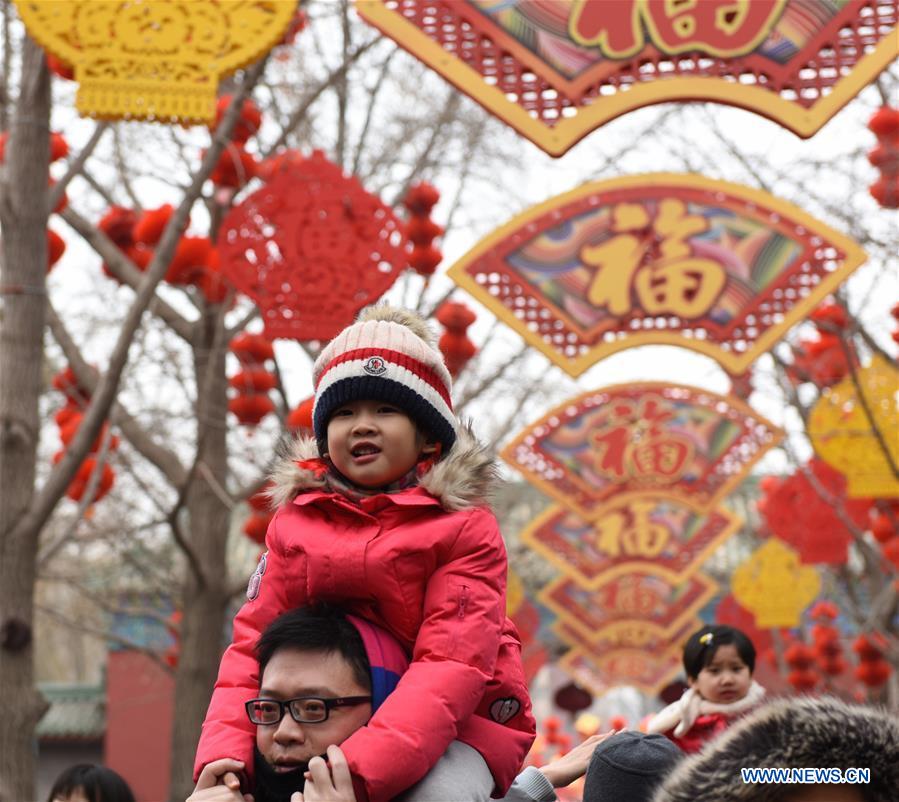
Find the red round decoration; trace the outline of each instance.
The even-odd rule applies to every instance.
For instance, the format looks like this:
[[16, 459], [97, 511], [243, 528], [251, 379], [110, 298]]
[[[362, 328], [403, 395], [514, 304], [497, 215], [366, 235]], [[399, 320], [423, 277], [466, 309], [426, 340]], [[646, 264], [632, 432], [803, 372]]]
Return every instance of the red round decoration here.
[[348, 178], [318, 150], [301, 164], [286, 163], [269, 182], [231, 210], [224, 221], [218, 243], [223, 274], [241, 291], [253, 299], [262, 309], [267, 337], [306, 340], [329, 340], [350, 324], [361, 308], [374, 302], [390, 287], [406, 264], [406, 242], [401, 225], [391, 210], [375, 196], [366, 192], [355, 178]]
[[890, 540], [893, 536], [899, 534], [899, 529], [895, 526], [891, 517], [886, 512], [879, 512], [874, 518], [870, 525], [870, 529], [876, 540], [881, 543], [885, 543]]
[[406, 232], [409, 239], [413, 244], [418, 246], [430, 244], [434, 239], [443, 233], [442, 227], [432, 221], [429, 217], [414, 216], [409, 219], [406, 225]]
[[429, 276], [433, 274], [443, 258], [441, 251], [433, 246], [414, 246], [409, 257], [409, 265], [421, 275]]
[[294, 432], [298, 432], [301, 430], [307, 430], [311, 432], [313, 428], [312, 414], [314, 402], [314, 396], [311, 396], [299, 404], [295, 409], [291, 411], [287, 417], [286, 424], [289, 429]]
[[212, 251], [212, 245], [208, 237], [185, 236], [178, 242], [165, 276], [166, 281], [173, 284], [189, 284], [201, 277], [204, 272]]
[[[64, 191], [60, 196], [52, 210], [53, 213], [59, 214], [65, 209], [68, 204], [68, 196]], [[56, 182], [51, 177], [48, 181], [48, 187], [51, 192]]]
[[868, 127], [879, 139], [899, 135], [899, 109], [884, 105], [877, 110], [869, 120]]
[[66, 157], [69, 153], [69, 146], [62, 133], [52, 132], [50, 142], [50, 159], [51, 163]]
[[63, 393], [69, 404], [78, 407], [85, 407], [90, 400], [90, 394], [83, 390], [79, 385], [73, 369], [69, 366], [53, 376], [52, 383], [53, 388]]
[[274, 358], [274, 351], [271, 341], [263, 335], [244, 332], [236, 336], [231, 342], [229, 349], [242, 364], [261, 364]]
[[271, 513], [267, 514], [257, 512], [253, 512], [247, 518], [241, 531], [249, 538], [260, 545], [264, 545], [268, 526], [273, 516]]
[[228, 408], [238, 419], [242, 425], [256, 425], [267, 415], [274, 411], [274, 403], [267, 395], [257, 394], [250, 395], [238, 395], [228, 401]]
[[244, 394], [263, 393], [273, 390], [277, 385], [276, 377], [264, 369], [251, 369], [241, 371], [229, 380], [229, 385]]
[[237, 189], [243, 186], [256, 176], [259, 164], [256, 157], [246, 151], [241, 144], [235, 142], [228, 145], [223, 151], [219, 160], [210, 175], [212, 182], [217, 185]]
[[49, 228], [47, 233], [48, 243], [48, 272], [60, 260], [66, 249], [66, 244], [62, 237]]
[[[822, 500], [802, 470], [798, 471], [783, 481], [768, 495], [762, 513], [774, 535], [796, 548], [803, 563], [844, 564], [847, 558], [847, 548], [852, 539], [852, 535], [830, 505]], [[845, 512], [860, 530], [866, 529], [871, 501], [866, 499], [847, 499], [846, 494], [846, 477], [822, 461], [814, 457], [807, 465], [826, 495], [837, 500], [844, 505]]]
[[574, 682], [570, 682], [558, 690], [554, 697], [554, 702], [558, 707], [571, 713], [575, 713], [588, 707], [592, 704], [593, 698], [589, 692], [582, 688]]
[[411, 187], [408, 191], [403, 203], [407, 210], [414, 215], [428, 215], [439, 200], [440, 194], [438, 190], [432, 185], [426, 182], [420, 182]]
[[893, 175], [892, 176], [884, 175], [870, 187], [870, 193], [878, 202], [883, 208], [894, 209], [899, 208], [899, 176]]
[[119, 206], [112, 206], [100, 220], [97, 227], [114, 243], [120, 248], [124, 249], [134, 245], [133, 232], [137, 219], [137, 215], [133, 210]]
[[788, 673], [787, 680], [798, 692], [806, 692], [815, 688], [818, 683], [818, 676], [815, 672], [808, 669], [797, 669]]
[[848, 315], [843, 307], [834, 303], [827, 303], [819, 306], [809, 315], [810, 319], [821, 331], [830, 332], [834, 330], [843, 330], [849, 323]]
[[138, 220], [133, 229], [133, 235], [135, 242], [154, 247], [159, 241], [168, 222], [174, 213], [174, 207], [170, 204], [166, 204], [156, 209], [145, 211]]
[[[240, 143], [246, 143], [248, 139], [257, 133], [262, 123], [262, 114], [259, 108], [251, 98], [245, 98], [238, 119], [231, 136], [232, 141]], [[216, 106], [216, 117], [213, 130], [217, 129], [232, 102], [232, 95], [223, 95], [218, 98]]]

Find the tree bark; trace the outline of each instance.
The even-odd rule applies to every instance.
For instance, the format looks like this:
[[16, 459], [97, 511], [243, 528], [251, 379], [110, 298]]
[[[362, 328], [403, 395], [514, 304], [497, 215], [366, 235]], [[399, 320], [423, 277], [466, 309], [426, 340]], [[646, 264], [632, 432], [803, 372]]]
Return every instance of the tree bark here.
[[182, 802], [193, 790], [192, 774], [193, 760], [222, 652], [222, 638], [228, 601], [227, 544], [231, 511], [219, 491], [228, 485], [227, 407], [225, 363], [226, 345], [221, 307], [206, 308], [193, 345], [197, 392], [196, 404], [198, 453], [197, 460], [198, 470], [193, 472], [186, 498], [190, 542], [204, 574], [188, 569], [182, 595], [183, 611], [180, 652], [175, 691], [175, 716], [173, 724], [170, 800]]
[[0, 449], [0, 711], [0, 777], [10, 800], [34, 799], [35, 759], [34, 730], [47, 705], [34, 687], [33, 647], [31, 641], [38, 532], [16, 530], [16, 524], [29, 507], [34, 493], [36, 457], [40, 428], [38, 403], [42, 390], [43, 339], [46, 299], [47, 245], [47, 193], [49, 149], [50, 81], [42, 51], [29, 39], [23, 43], [21, 85], [7, 147], [5, 184], [0, 199], [0, 221], [3, 231], [0, 271]]

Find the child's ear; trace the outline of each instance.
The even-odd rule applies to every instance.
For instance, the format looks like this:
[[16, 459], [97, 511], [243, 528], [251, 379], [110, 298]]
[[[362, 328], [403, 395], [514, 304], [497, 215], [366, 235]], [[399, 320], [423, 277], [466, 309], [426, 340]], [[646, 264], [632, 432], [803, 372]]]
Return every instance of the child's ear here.
[[688, 675], [687, 679], [687, 683], [690, 688], [693, 688], [696, 682], [696, 678], [690, 677]]
[[432, 455], [436, 453], [438, 448], [438, 444], [434, 441], [426, 440], [421, 450], [421, 455]]

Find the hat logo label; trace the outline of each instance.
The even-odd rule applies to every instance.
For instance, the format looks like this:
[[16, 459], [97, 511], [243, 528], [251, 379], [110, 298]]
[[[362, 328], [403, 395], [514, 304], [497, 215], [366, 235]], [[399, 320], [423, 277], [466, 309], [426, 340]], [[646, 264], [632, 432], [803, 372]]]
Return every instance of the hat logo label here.
[[365, 373], [374, 376], [379, 376], [386, 372], [387, 368], [384, 358], [377, 356], [372, 356], [363, 364], [362, 368]]
[[514, 717], [521, 710], [521, 703], [515, 697], [508, 697], [495, 700], [491, 705], [489, 709], [490, 718], [500, 724], [504, 724]]

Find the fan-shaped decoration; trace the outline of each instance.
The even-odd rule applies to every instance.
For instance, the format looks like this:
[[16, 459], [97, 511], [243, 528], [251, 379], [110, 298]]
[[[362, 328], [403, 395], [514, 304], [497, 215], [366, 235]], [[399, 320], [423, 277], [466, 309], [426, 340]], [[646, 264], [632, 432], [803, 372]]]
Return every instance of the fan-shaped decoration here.
[[803, 563], [825, 563], [838, 565], [846, 563], [848, 546], [852, 539], [852, 534], [846, 525], [846, 518], [861, 532], [868, 527], [871, 500], [850, 500], [845, 497], [846, 480], [843, 475], [819, 459], [811, 459], [805, 468], [778, 482], [767, 493], [761, 511], [773, 534], [796, 549]]
[[592, 130], [629, 111], [658, 102], [706, 100], [738, 106], [766, 116], [802, 136], [811, 136], [899, 54], [895, 29], [898, 13], [894, 0], [846, 0], [826, 3], [803, 0], [702, 0], [698, 3], [660, 0], [356, 0], [361, 16], [546, 152], [559, 157]]
[[562, 619], [581, 632], [588, 642], [607, 626], [636, 619], [649, 622], [668, 635], [676, 632], [686, 619], [690, 619], [715, 595], [717, 584], [698, 571], [680, 583], [673, 583], [664, 575], [652, 573], [650, 569], [645, 568], [606, 581], [596, 589], [585, 589], [568, 577], [561, 577], [542, 590], [539, 599]]
[[[850, 375], [823, 393], [809, 415], [808, 432], [814, 448], [820, 458], [845, 475], [848, 481], [848, 496], [853, 497], [899, 497], [899, 390], [899, 370], [876, 354], [869, 366], [858, 371], [857, 380], [864, 394], [860, 396]], [[880, 439], [875, 436], [873, 426], [880, 432]]]
[[708, 510], [743, 479], [753, 464], [782, 438], [782, 432], [762, 418], [738, 398], [714, 394], [698, 388], [655, 382], [636, 383], [603, 388], [568, 400], [520, 433], [502, 452], [503, 457], [542, 490], [590, 521], [596, 517], [599, 508], [614, 495], [617, 502], [635, 493], [660, 492], [683, 500], [694, 509]]
[[703, 561], [741, 525], [740, 519], [722, 506], [707, 514], [686, 501], [655, 494], [640, 494], [621, 500], [614, 498], [599, 509], [591, 522], [554, 504], [534, 520], [521, 534], [522, 541], [586, 587], [595, 587], [606, 579], [648, 566], [676, 583], [699, 568]]
[[144, 119], [190, 123], [215, 121], [217, 87], [221, 78], [258, 59], [280, 40], [294, 15], [296, 2], [257, 0], [224, 3], [217, 0], [132, 0], [123, 3], [110, 0], [17, 0], [17, 7], [29, 34], [43, 47], [64, 62], [74, 66], [74, 79], [80, 83], [75, 107], [83, 115], [109, 119]]
[[755, 616], [756, 625], [761, 628], [792, 627], [798, 626], [802, 612], [819, 594], [821, 582], [817, 571], [809, 566], [801, 565], [797, 551], [775, 538], [768, 540], [734, 571], [731, 582], [732, 593], [737, 602]]
[[632, 176], [588, 184], [525, 211], [483, 239], [448, 271], [448, 275], [564, 370], [575, 377], [608, 355], [640, 344], [668, 344], [689, 348], [716, 359], [730, 374], [742, 373], [865, 261], [865, 253], [856, 243], [792, 205], [756, 189], [700, 176], [662, 173]]
[[231, 210], [224, 221], [219, 241], [221, 269], [231, 282], [260, 306], [267, 335], [272, 338], [289, 338], [306, 341], [330, 339], [351, 323], [359, 309], [376, 301], [390, 287], [407, 264], [406, 242], [402, 225], [390, 208], [364, 189], [355, 177], [349, 178], [319, 150], [303, 161], [286, 160], [269, 181]]
[[656, 694], [677, 676], [681, 669], [681, 661], [678, 655], [671, 653], [656, 655], [640, 649], [624, 649], [599, 654], [579, 648], [570, 651], [560, 659], [559, 665], [579, 682], [597, 695], [601, 695], [613, 687], [627, 685], [635, 687], [652, 696]]

